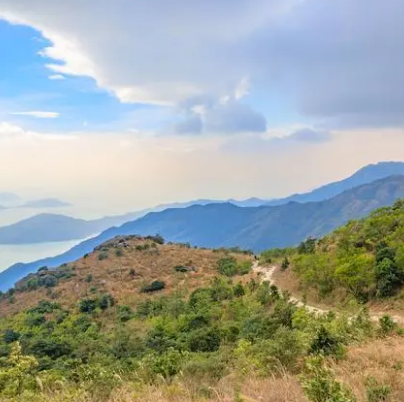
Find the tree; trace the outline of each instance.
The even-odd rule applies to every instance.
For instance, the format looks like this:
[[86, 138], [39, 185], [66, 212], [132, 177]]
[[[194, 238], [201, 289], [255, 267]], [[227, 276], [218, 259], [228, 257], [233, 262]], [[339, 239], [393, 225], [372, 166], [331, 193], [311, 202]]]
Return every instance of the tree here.
[[298, 247], [298, 253], [301, 254], [313, 254], [315, 253], [316, 239], [311, 237], [310, 237], [305, 241], [301, 242], [299, 246]]
[[9, 396], [13, 397], [21, 394], [24, 388], [24, 384], [34, 379], [34, 369], [39, 365], [34, 356], [23, 356], [20, 343], [16, 342], [12, 346], [10, 354], [7, 360], [7, 366], [0, 368], [0, 395]]
[[288, 258], [286, 257], [285, 257], [282, 262], [281, 266], [281, 270], [284, 271], [286, 271], [290, 265], [290, 262]]
[[399, 288], [403, 283], [403, 277], [397, 266], [394, 261], [388, 258], [384, 258], [384, 259], [376, 264], [376, 284], [377, 296], [383, 298], [393, 296]]

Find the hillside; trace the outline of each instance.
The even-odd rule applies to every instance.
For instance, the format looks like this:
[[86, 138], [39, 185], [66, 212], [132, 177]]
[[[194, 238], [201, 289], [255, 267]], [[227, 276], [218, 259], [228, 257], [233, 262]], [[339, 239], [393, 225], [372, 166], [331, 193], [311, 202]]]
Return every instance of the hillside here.
[[[0, 300], [0, 316], [5, 315], [29, 308], [37, 304], [39, 300], [49, 297], [49, 288], [52, 287], [57, 294], [57, 298], [64, 307], [69, 307], [81, 299], [94, 293], [94, 287], [98, 292], [110, 294], [124, 303], [132, 304], [139, 298], [138, 294], [145, 281], [164, 280], [166, 284], [166, 288], [162, 293], [170, 292], [174, 286], [177, 290], [183, 286], [188, 290], [193, 289], [197, 283], [199, 287], [208, 282], [217, 272], [216, 266], [219, 260], [224, 256], [223, 252], [191, 248], [185, 244], [157, 244], [153, 237], [147, 239], [134, 236], [115, 238], [95, 248], [95, 250], [84, 257], [70, 264], [65, 264], [52, 270], [43, 268], [38, 272], [21, 279], [16, 285], [12, 304], [6, 299]], [[252, 261], [251, 256], [240, 253], [232, 255], [240, 261]], [[187, 267], [188, 275], [176, 274], [174, 270], [176, 266]], [[52, 282], [52, 286], [47, 286], [46, 282]], [[54, 289], [53, 281], [58, 283]], [[43, 281], [45, 285], [40, 285]], [[91, 280], [88, 279], [91, 274]]]
[[264, 205], [272, 206], [281, 205], [290, 202], [298, 202], [302, 203], [323, 201], [331, 198], [343, 192], [358, 186], [365, 184], [394, 175], [404, 175], [404, 162], [380, 162], [380, 163], [368, 165], [362, 168], [349, 177], [340, 181], [331, 183], [320, 187], [308, 193], [295, 194], [285, 198], [270, 200]]
[[[367, 217], [360, 220], [354, 220], [319, 240], [308, 240], [300, 245], [294, 252], [290, 251], [289, 259], [292, 267], [289, 277], [290, 284], [298, 279], [300, 291], [309, 291], [312, 295], [314, 290], [320, 299], [323, 298], [343, 301], [348, 299], [355, 299], [360, 302], [375, 301], [383, 301], [393, 296], [399, 307], [403, 307], [400, 302], [404, 280], [404, 200], [399, 200], [392, 206], [379, 209], [373, 212]], [[264, 256], [270, 256], [272, 251], [268, 251]]]
[[160, 234], [170, 241], [189, 243], [199, 246], [212, 248], [237, 246], [256, 251], [261, 251], [269, 248], [293, 246], [309, 236], [321, 236], [352, 219], [361, 218], [376, 208], [393, 204], [395, 200], [404, 196], [404, 176], [393, 176], [345, 192], [329, 200], [317, 203], [292, 203], [275, 207], [242, 208], [229, 204], [196, 205], [182, 209], [169, 209], [159, 213], [151, 213], [133, 222], [127, 223], [118, 228], [110, 228], [96, 237], [83, 242], [62, 255], [26, 264], [17, 264], [0, 274], [0, 290], [6, 290], [21, 278], [43, 266], [54, 267], [74, 260], [91, 251], [100, 244], [116, 236], [137, 234], [146, 235]]
[[[252, 257], [240, 251], [195, 249], [183, 244], [164, 244], [161, 238], [120, 237], [103, 244], [84, 258], [54, 270], [42, 269], [19, 282], [15, 289], [0, 297], [0, 379], [0, 400], [6, 402], [129, 402], [133, 401], [152, 402], [228, 402], [241, 401], [286, 402], [333, 401], [356, 402], [352, 392], [363, 402], [368, 392], [378, 392], [383, 385], [384, 395], [401, 398], [404, 394], [400, 371], [396, 369], [404, 352], [396, 335], [401, 332], [388, 317], [379, 324], [372, 324], [366, 314], [359, 310], [347, 316], [330, 315], [317, 317], [296, 306], [276, 288], [261, 279], [252, 267]], [[374, 382], [370, 383], [366, 372], [375, 365], [382, 365], [387, 358], [390, 366], [371, 374]], [[320, 385], [327, 400], [315, 399], [314, 392]], [[379, 349], [376, 357], [370, 343]], [[346, 399], [330, 399], [339, 395]]]

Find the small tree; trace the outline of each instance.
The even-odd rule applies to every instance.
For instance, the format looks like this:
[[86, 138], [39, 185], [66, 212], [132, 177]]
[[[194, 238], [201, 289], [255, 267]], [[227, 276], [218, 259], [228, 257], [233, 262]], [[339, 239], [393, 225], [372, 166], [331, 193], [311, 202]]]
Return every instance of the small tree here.
[[348, 389], [344, 388], [342, 384], [335, 380], [334, 376], [330, 369], [323, 366], [323, 359], [320, 355], [307, 360], [304, 374], [302, 377], [302, 385], [305, 392], [310, 401], [315, 402], [355, 402], [357, 401], [353, 394]]
[[24, 389], [24, 384], [34, 380], [34, 370], [38, 365], [38, 363], [34, 356], [23, 356], [19, 342], [12, 345], [11, 351], [5, 367], [0, 368], [0, 395], [13, 397], [21, 394]]
[[290, 262], [288, 258], [286, 257], [285, 257], [282, 262], [281, 266], [281, 270], [284, 271], [286, 271], [290, 265]]

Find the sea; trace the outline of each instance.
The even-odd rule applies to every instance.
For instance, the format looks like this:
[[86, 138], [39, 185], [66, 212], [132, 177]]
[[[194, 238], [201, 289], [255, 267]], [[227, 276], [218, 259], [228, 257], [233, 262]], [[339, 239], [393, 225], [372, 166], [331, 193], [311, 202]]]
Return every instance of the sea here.
[[[60, 242], [41, 243], [17, 245], [0, 245], [0, 273], [12, 265], [19, 262], [32, 262], [41, 259], [58, 255], [68, 250], [86, 239], [76, 239], [76, 240]], [[0, 226], [10, 225], [19, 221], [41, 213], [48, 212], [59, 214], [66, 214], [72, 216], [71, 210], [58, 208], [53, 210], [29, 209], [14, 209], [0, 210]]]

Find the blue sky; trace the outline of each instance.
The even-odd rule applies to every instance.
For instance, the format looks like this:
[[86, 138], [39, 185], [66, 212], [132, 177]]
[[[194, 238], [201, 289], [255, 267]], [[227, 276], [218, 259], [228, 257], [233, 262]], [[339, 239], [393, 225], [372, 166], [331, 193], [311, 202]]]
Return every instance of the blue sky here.
[[90, 210], [96, 197], [99, 211], [122, 212], [161, 203], [196, 198], [220, 198], [275, 197], [309, 189], [328, 181], [342, 178], [366, 163], [402, 159], [404, 114], [404, 3], [400, 0], [327, 0], [219, 0], [215, 1], [161, 0], [94, 0], [62, 2], [51, 0], [1, 0], [0, 9], [0, 159], [9, 169], [0, 176], [0, 191], [35, 189], [42, 196], [59, 196]]
[[[113, 129], [158, 131], [172, 129], [181, 119], [181, 114], [176, 110], [145, 103], [128, 103], [120, 101], [110, 90], [99, 87], [93, 78], [52, 72], [46, 65], [62, 63], [43, 54], [43, 49], [52, 46], [52, 42], [44, 37], [40, 31], [24, 25], [14, 24], [0, 19], [0, 52], [6, 56], [0, 66], [0, 84], [2, 111], [3, 118], [32, 129], [47, 132], [56, 131], [60, 132], [109, 130]], [[266, 90], [257, 88], [245, 95], [243, 101], [266, 117], [270, 116], [268, 123], [272, 127], [302, 121], [302, 116], [291, 109], [287, 97], [283, 96], [281, 91], [270, 93]], [[18, 114], [32, 111], [39, 111], [57, 113], [57, 118], [40, 119]]]
[[[0, 65], [0, 76], [1, 112], [2, 118], [33, 130], [39, 130], [45, 132], [52, 132], [93, 131], [131, 128], [130, 113], [137, 110], [146, 110], [151, 107], [147, 105], [133, 105], [122, 103], [112, 94], [96, 85], [94, 79], [87, 77], [70, 76], [58, 74], [49, 70], [46, 65], [56, 61], [40, 54], [44, 48], [52, 44], [36, 30], [26, 26], [13, 24], [0, 19], [0, 52], [5, 56]], [[59, 113], [58, 118], [39, 119], [21, 115], [13, 115], [21, 112], [39, 111]], [[151, 127], [145, 122], [145, 128], [150, 129], [156, 127]]]

